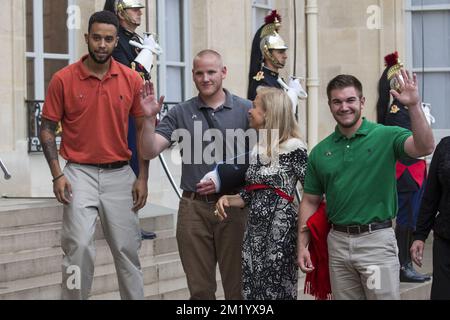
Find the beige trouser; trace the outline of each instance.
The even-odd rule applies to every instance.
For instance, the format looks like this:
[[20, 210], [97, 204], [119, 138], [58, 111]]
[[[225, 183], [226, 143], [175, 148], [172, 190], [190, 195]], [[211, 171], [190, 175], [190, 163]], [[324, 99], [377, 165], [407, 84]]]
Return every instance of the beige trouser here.
[[358, 235], [351, 235], [342, 232], [331, 230], [328, 236], [328, 244], [330, 275], [332, 291], [334, 299], [339, 300], [396, 300], [400, 299], [399, 288], [399, 271], [400, 267], [398, 257], [398, 249], [395, 234], [392, 228], [377, 230], [370, 233], [366, 232]]
[[105, 238], [109, 245], [113, 256], [118, 279], [120, 294], [122, 299], [143, 299], [143, 279], [138, 254], [141, 244], [141, 240], [138, 215], [131, 210], [133, 204], [132, 193], [132, 187], [136, 178], [132, 170], [128, 165], [118, 169], [99, 169], [95, 167], [68, 163], [64, 169], [64, 174], [71, 184], [73, 193], [71, 204], [64, 206], [63, 224], [61, 245], [64, 253], [62, 268], [62, 299], [87, 299], [91, 290], [94, 273], [94, 262], [95, 256], [94, 235], [97, 216], [99, 216]]
[[242, 300], [242, 245], [248, 209], [230, 208], [226, 209], [228, 216], [222, 223], [214, 214], [215, 204], [183, 197], [180, 201], [177, 226], [177, 239], [180, 256], [187, 279], [189, 289], [192, 300], [214, 300], [217, 287], [216, 276], [216, 267], [218, 263], [225, 295], [225, 299]]

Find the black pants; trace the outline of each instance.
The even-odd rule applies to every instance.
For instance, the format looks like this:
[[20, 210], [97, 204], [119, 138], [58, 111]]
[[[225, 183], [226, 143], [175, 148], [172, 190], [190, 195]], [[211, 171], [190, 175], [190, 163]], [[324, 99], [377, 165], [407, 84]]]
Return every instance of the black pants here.
[[433, 280], [431, 292], [431, 300], [450, 300], [450, 241], [442, 238], [435, 234], [434, 233], [433, 252]]

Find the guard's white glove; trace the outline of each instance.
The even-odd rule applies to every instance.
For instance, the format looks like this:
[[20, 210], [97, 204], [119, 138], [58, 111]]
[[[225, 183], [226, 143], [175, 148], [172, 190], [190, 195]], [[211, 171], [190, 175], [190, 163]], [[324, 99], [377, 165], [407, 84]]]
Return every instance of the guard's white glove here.
[[209, 172], [200, 180], [201, 182], [210, 180], [214, 182], [215, 188], [216, 193], [219, 193], [220, 189], [220, 180], [218, 174], [216, 169], [213, 170]]
[[428, 123], [431, 127], [431, 124], [435, 123], [435, 119], [433, 115], [431, 113], [431, 104], [427, 103], [421, 103], [422, 109], [426, 117]]
[[130, 39], [129, 43], [134, 46], [141, 49], [146, 49], [150, 50], [153, 54], [159, 55], [163, 53], [162, 49], [159, 44], [155, 41], [154, 36], [153, 34], [149, 33], [144, 33], [143, 44], [140, 43]]
[[300, 99], [306, 99], [308, 96], [306, 92], [301, 85], [299, 79], [297, 78], [290, 77], [289, 83], [288, 86], [289, 86], [289, 90], [293, 90], [296, 94], [299, 100]]
[[277, 79], [277, 81], [286, 91], [286, 92], [291, 100], [294, 114], [296, 110], [298, 103], [298, 99], [305, 99], [307, 98], [307, 94], [301, 85], [299, 79], [291, 77], [290, 78], [289, 85], [288, 85], [280, 78]]
[[158, 43], [155, 40], [153, 35], [145, 32], [144, 36], [143, 45], [133, 40], [130, 40], [129, 43], [134, 46], [141, 49], [140, 53], [138, 55], [134, 60], [140, 64], [145, 68], [148, 73], [150, 73], [152, 68], [153, 62], [153, 54], [160, 55], [162, 52], [162, 50]]

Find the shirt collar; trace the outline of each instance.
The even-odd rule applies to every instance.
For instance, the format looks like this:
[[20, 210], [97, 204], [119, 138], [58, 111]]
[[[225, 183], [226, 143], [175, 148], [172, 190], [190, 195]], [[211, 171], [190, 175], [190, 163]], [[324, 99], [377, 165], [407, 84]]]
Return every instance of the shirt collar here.
[[[223, 91], [224, 91], [226, 96], [225, 101], [223, 105], [217, 108], [217, 110], [219, 110], [223, 108], [232, 109], [233, 107], [233, 100], [232, 96], [228, 90], [224, 88]], [[199, 95], [198, 98], [198, 108], [200, 109], [207, 108], [211, 108], [205, 104], [200, 97]]]
[[[90, 77], [92, 76], [92, 75], [84, 64], [84, 61], [88, 58], [88, 54], [86, 54], [77, 62], [78, 72], [79, 76], [81, 80], [85, 80]], [[108, 78], [112, 76], [117, 76], [119, 72], [119, 67], [116, 61], [111, 57], [110, 69], [108, 71], [103, 80]]]
[[[367, 136], [372, 126], [371, 126], [369, 121], [364, 117], [361, 125], [358, 129], [350, 139], [355, 137], [358, 136]], [[335, 129], [334, 136], [333, 138], [334, 142], [338, 142], [345, 137], [340, 131], [338, 126], [336, 126]]]

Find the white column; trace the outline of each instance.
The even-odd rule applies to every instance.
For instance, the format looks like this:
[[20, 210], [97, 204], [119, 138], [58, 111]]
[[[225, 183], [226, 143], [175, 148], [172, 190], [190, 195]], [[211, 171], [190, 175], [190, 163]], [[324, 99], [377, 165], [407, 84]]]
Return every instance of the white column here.
[[307, 125], [308, 129], [308, 146], [310, 151], [318, 142], [319, 118], [319, 79], [318, 56], [318, 9], [317, 0], [307, 0], [306, 8], [307, 28], [307, 56], [308, 64], [307, 68], [308, 72], [307, 83], [307, 90], [308, 94], [307, 107], [308, 121]]

